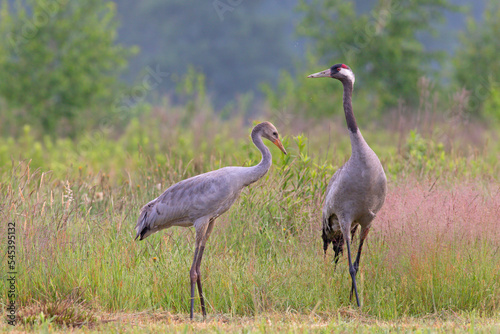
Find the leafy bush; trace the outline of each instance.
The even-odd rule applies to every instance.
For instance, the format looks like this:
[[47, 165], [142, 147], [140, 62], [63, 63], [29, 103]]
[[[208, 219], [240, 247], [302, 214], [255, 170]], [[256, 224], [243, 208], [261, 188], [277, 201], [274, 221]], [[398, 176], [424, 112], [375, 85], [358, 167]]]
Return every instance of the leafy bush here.
[[127, 58], [134, 50], [115, 44], [116, 33], [115, 8], [114, 3], [95, 0], [78, 1], [74, 0], [47, 1], [39, 0], [29, 0], [25, 2], [17, 2], [14, 9], [10, 8], [7, 1], [2, 2], [0, 13], [0, 96], [6, 103], [3, 132], [12, 133], [17, 126], [27, 123], [52, 136], [57, 134], [74, 136], [84, 129], [93, 125], [97, 115], [114, 107], [115, 98], [121, 87], [118, 81], [118, 76], [127, 63]]
[[486, 100], [484, 106], [484, 114], [487, 118], [495, 120], [496, 122], [500, 124], [500, 80], [499, 82], [495, 82], [491, 84], [490, 91], [490, 95]]
[[[433, 24], [443, 19], [443, 13], [447, 10], [457, 10], [455, 6], [450, 5], [448, 0], [414, 1], [378, 1], [370, 12], [361, 14], [355, 10], [354, 1], [330, 0], [320, 0], [311, 2], [301, 1], [298, 8], [305, 15], [297, 30], [300, 35], [309, 37], [312, 41], [312, 49], [322, 64], [330, 66], [336, 63], [347, 63], [360, 78], [357, 89], [368, 98], [372, 106], [378, 108], [396, 105], [401, 98], [410, 104], [416, 105], [418, 101], [417, 91], [417, 81], [422, 76], [432, 74], [431, 64], [443, 60], [444, 53], [426, 51], [419, 37], [426, 33], [433, 33]], [[317, 67], [318, 71], [324, 69]]]

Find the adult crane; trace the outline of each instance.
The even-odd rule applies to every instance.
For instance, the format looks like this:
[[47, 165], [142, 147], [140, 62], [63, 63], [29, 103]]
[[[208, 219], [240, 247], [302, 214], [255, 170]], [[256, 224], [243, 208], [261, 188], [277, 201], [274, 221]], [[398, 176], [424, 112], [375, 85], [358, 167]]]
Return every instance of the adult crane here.
[[[352, 280], [350, 300], [354, 291], [358, 307], [360, 307], [359, 298], [355, 278], [358, 271], [363, 244], [369, 232], [373, 220], [385, 201], [387, 189], [387, 183], [385, 173], [378, 157], [365, 141], [357, 125], [352, 108], [352, 94], [355, 77], [350, 67], [344, 64], [337, 64], [326, 70], [309, 75], [308, 78], [316, 78], [325, 77], [337, 79], [343, 84], [343, 105], [351, 143], [351, 157], [342, 167], [338, 169], [331, 179], [327, 188], [323, 210], [322, 227], [322, 234], [325, 256], [330, 242], [335, 253], [335, 267], [343, 250], [344, 241], [347, 248], [350, 275]], [[350, 246], [351, 240], [358, 226], [361, 226], [359, 247], [355, 262], [352, 263]]]
[[228, 210], [238, 197], [243, 188], [257, 181], [266, 174], [272, 163], [272, 156], [267, 146], [263, 143], [262, 138], [268, 139], [278, 147], [286, 155], [286, 151], [281, 142], [276, 128], [270, 122], [263, 122], [254, 127], [251, 134], [252, 141], [261, 152], [262, 158], [259, 164], [251, 167], [226, 167], [189, 178], [173, 185], [157, 198], [142, 207], [136, 226], [136, 239], [142, 240], [152, 234], [172, 226], [195, 227], [196, 235], [195, 249], [193, 261], [190, 271], [191, 295], [190, 318], [193, 319], [195, 285], [197, 284], [203, 316], [207, 317], [202, 289], [200, 269], [201, 262], [206, 243], [212, 231], [216, 218]]

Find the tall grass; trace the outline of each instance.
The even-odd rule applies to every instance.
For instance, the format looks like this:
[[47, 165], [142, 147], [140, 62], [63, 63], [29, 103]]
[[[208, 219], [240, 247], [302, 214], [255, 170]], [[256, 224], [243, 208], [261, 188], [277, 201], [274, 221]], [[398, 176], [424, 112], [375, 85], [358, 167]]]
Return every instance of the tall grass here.
[[[249, 129], [238, 119], [222, 125], [207, 118], [197, 124], [206, 124], [191, 131], [182, 126], [165, 128], [132, 123], [126, 133], [112, 141], [104, 135], [83, 147], [71, 142], [45, 147], [34, 161], [13, 159], [8, 166], [3, 158], [0, 184], [2, 222], [15, 221], [17, 226], [19, 304], [27, 311], [34, 304], [56, 303], [76, 293], [79, 307], [101, 311], [125, 311], [163, 309], [175, 313], [187, 313], [189, 302], [189, 269], [193, 257], [194, 237], [193, 229], [173, 228], [156, 234], [141, 242], [135, 242], [133, 229], [140, 207], [172, 184], [195, 174], [228, 165], [250, 165], [261, 158], [248, 139]], [[489, 151], [470, 155], [460, 154], [436, 144], [435, 140], [414, 133], [408, 135], [400, 152], [389, 146], [377, 150], [391, 179], [386, 203], [376, 219], [363, 254], [359, 276], [359, 288], [365, 314], [383, 319], [392, 319], [443, 312], [472, 312], [487, 316], [498, 314], [500, 310], [500, 227], [497, 223], [500, 209], [500, 190], [498, 184], [498, 164]], [[329, 178], [344, 161], [349, 142], [333, 141], [327, 157], [327, 139], [320, 145], [312, 145], [304, 135], [284, 140], [290, 154], [284, 157], [274, 148], [274, 165], [264, 178], [244, 191], [231, 210], [218, 219], [202, 264], [202, 279], [210, 313], [251, 316], [266, 312], [333, 313], [349, 305], [350, 280], [345, 257], [334, 272], [331, 250], [324, 260], [320, 235], [320, 220], [323, 195]], [[33, 140], [27, 130], [24, 140], [3, 151], [11, 152], [24, 146], [33, 149], [37, 144], [21, 142]], [[5, 279], [1, 277], [2, 304], [6, 302]], [[0, 230], [0, 240], [6, 240], [6, 228]], [[3, 256], [1, 266], [5, 268], [7, 259]]]

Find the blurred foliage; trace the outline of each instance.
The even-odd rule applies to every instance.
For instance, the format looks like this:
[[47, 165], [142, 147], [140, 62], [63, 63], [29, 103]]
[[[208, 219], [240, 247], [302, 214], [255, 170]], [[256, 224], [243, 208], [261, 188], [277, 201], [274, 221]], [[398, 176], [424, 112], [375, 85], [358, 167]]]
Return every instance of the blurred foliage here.
[[[41, 168], [45, 171], [50, 170], [59, 178], [69, 171], [76, 174], [87, 173], [94, 175], [100, 172], [108, 175], [113, 182], [121, 182], [137, 171], [155, 166], [157, 172], [172, 165], [184, 171], [180, 179], [229, 165], [254, 165], [262, 158], [248, 136], [252, 130], [238, 117], [223, 121], [213, 115], [213, 111], [196, 105], [192, 116], [188, 119], [182, 117], [184, 109], [170, 105], [163, 109], [150, 109], [137, 118], [133, 118], [123, 133], [89, 132], [75, 140], [60, 137], [54, 141], [48, 135], [39, 140], [29, 125], [24, 126], [22, 135], [17, 139], [0, 137], [0, 170], [9, 170], [15, 161], [28, 160], [32, 169]], [[440, 141], [443, 132], [424, 134], [414, 130], [404, 135], [380, 129], [366, 133], [366, 138], [381, 159], [389, 179], [396, 180], [403, 175], [414, 174], [430, 177], [446, 174], [468, 178], [499, 178], [498, 145], [494, 142], [481, 148], [470, 151], [456, 150]], [[300, 193], [302, 198], [306, 198], [326, 187], [328, 177], [345, 162], [350, 155], [350, 141], [343, 136], [335, 136], [332, 143], [328, 133], [317, 132], [310, 139], [301, 133], [287, 138], [285, 129], [281, 129], [283, 142], [290, 154], [284, 157], [274, 145], [268, 145], [273, 153], [274, 164], [282, 173], [283, 190], [285, 194]], [[403, 141], [399, 151], [394, 145], [399, 141]], [[324, 151], [328, 144], [333, 150]], [[310, 183], [312, 179], [321, 180], [317, 183]], [[484, 135], [494, 139], [491, 133]], [[456, 147], [465, 146], [457, 142]], [[439, 129], [439, 123], [434, 128]]]
[[24, 124], [34, 125], [43, 132], [51, 135], [74, 136], [82, 130], [94, 125], [96, 117], [108, 112], [114, 107], [116, 96], [122, 88], [118, 76], [127, 65], [127, 58], [135, 50], [115, 44], [116, 34], [115, 6], [113, 2], [104, 2], [96, 0], [77, 1], [73, 0], [56, 1], [28, 0], [24, 2], [18, 1], [12, 9], [5, 0], [0, 7], [0, 97], [6, 101], [2, 121], [5, 132], [9, 133], [17, 126]]
[[405, 158], [408, 164], [410, 164], [415, 168], [420, 170], [424, 168], [424, 167], [434, 172], [436, 166], [446, 163], [447, 158], [443, 143], [424, 139], [419, 133], [412, 129], [407, 139], [405, 150]]
[[262, 81], [275, 82], [280, 68], [292, 69], [291, 34], [286, 31], [292, 29], [290, 22], [290, 12], [282, 11], [293, 7], [294, 0], [276, 2], [258, 1], [234, 1], [218, 0], [214, 1], [180, 0], [118, 0], [117, 4], [121, 9], [123, 25], [120, 36], [121, 40], [129, 44], [139, 45], [144, 53], [134, 61], [130, 72], [139, 75], [147, 66], [154, 67], [159, 66], [175, 75], [172, 80], [163, 82], [159, 88], [159, 92], [173, 92], [176, 84], [175, 77], [183, 77], [190, 66], [207, 76], [207, 90], [214, 98], [214, 103], [222, 105], [235, 98], [236, 95], [253, 90]]
[[405, 1], [379, 0], [370, 12], [364, 13], [357, 12], [353, 1], [329, 0], [319, 0], [308, 2], [301, 0], [298, 9], [305, 15], [297, 30], [298, 34], [309, 37], [321, 63], [329, 67], [337, 63], [347, 63], [360, 78], [355, 87], [360, 91], [368, 91], [371, 104], [380, 107], [395, 106], [400, 98], [414, 106], [418, 101], [416, 91], [418, 78], [432, 73], [432, 63], [443, 61], [444, 53], [426, 50], [419, 37], [426, 33], [434, 32], [433, 25], [443, 20], [445, 10], [457, 10], [457, 7], [451, 5], [448, 0]]
[[484, 106], [484, 115], [488, 118], [495, 120], [500, 125], [500, 82], [492, 82], [490, 88], [490, 92], [489, 96], [486, 100]]
[[354, 109], [364, 111], [356, 114], [360, 121], [373, 119], [397, 105], [418, 106], [419, 102], [418, 81], [423, 76], [435, 77], [433, 67], [443, 59], [445, 53], [426, 50], [421, 41], [423, 35], [434, 33], [433, 26], [443, 20], [443, 13], [447, 11], [456, 11], [459, 7], [451, 5], [447, 0], [415, 1], [407, 1], [397, 2], [381, 0], [368, 12], [358, 13], [352, 1], [345, 2], [337, 0], [319, 0], [311, 2], [301, 1], [298, 10], [304, 13], [304, 17], [297, 29], [298, 34], [309, 38], [312, 46], [306, 57], [306, 62], [297, 69], [298, 74], [296, 78], [284, 71], [276, 88], [265, 84], [262, 87], [271, 106], [277, 112], [284, 110], [310, 116], [320, 117], [332, 114], [332, 106], [338, 106], [338, 115], [342, 115], [342, 85], [334, 80], [322, 79], [316, 80], [306, 79], [307, 75], [328, 68], [336, 63], [346, 63], [352, 68], [357, 78], [353, 97]]
[[490, 0], [484, 13], [484, 20], [480, 23], [470, 17], [468, 21], [468, 28], [466, 32], [461, 34], [461, 39], [462, 47], [458, 48], [454, 59], [455, 71], [455, 76], [458, 84], [468, 90], [470, 94], [469, 103], [469, 108], [471, 112], [478, 114], [485, 108], [484, 112], [488, 116], [492, 116], [500, 120], [499, 90], [500, 84], [500, 63], [499, 59], [500, 49], [500, 23], [499, 19], [500, 15], [500, 4], [498, 1]]
[[[500, 28], [495, 19], [500, 13], [499, 5], [491, 1], [484, 23], [480, 25], [471, 20], [468, 32], [462, 36], [462, 47], [455, 60], [456, 74], [454, 83], [447, 86], [438, 80], [429, 85], [429, 94], [423, 95], [418, 83], [421, 76], [440, 76], [441, 53], [425, 50], [423, 43], [446, 13], [456, 11], [455, 0], [406, 0], [399, 2], [380, 0], [374, 5], [365, 1], [316, 0], [311, 2], [301, 1], [297, 10], [303, 18], [297, 32], [311, 41], [311, 47], [303, 62], [295, 67], [297, 75], [285, 70], [279, 73], [279, 69], [291, 67], [292, 55], [286, 52], [285, 15], [276, 15], [276, 6], [263, 1], [251, 2], [211, 2], [195, 5], [191, 2], [147, 0], [142, 2], [118, 1], [119, 5], [127, 7], [130, 16], [123, 16], [125, 26], [122, 33], [131, 35], [127, 42], [144, 40], [145, 45], [155, 45], [156, 51], [144, 50], [140, 65], [143, 75], [133, 87], [125, 88], [119, 76], [125, 68], [131, 70], [127, 59], [137, 50], [117, 44], [117, 20], [114, 2], [64, 0], [48, 3], [42, 0], [12, 1], [4, 0], [0, 8], [0, 128], [4, 136], [23, 137], [23, 125], [29, 125], [31, 134], [39, 140], [58, 137], [85, 137], [94, 130], [106, 137], [119, 136], [126, 132], [130, 119], [150, 116], [152, 108], [148, 103], [154, 92], [163, 98], [163, 107], [173, 108], [179, 113], [180, 125], [185, 128], [204, 109], [216, 117], [226, 120], [238, 114], [249, 114], [259, 100], [250, 92], [242, 95], [260, 81], [266, 98], [278, 119], [293, 112], [310, 117], [330, 116], [334, 112], [343, 121], [341, 84], [334, 80], [323, 79], [315, 80], [305, 79], [308, 74], [322, 70], [337, 62], [349, 63], [357, 76], [353, 100], [355, 113], [360, 123], [383, 121], [382, 113], [389, 114], [398, 103], [398, 110], [414, 111], [422, 105], [438, 99], [438, 94], [452, 96], [451, 90], [463, 85], [470, 93], [470, 109], [494, 119], [500, 119], [499, 84], [500, 70], [496, 56], [500, 52], [497, 34]], [[231, 101], [222, 108], [215, 95], [216, 90]], [[447, 110], [446, 101], [440, 105], [433, 105], [434, 110]], [[133, 30], [143, 24], [147, 32], [142, 29]], [[466, 69], [474, 68], [474, 76]]]
[[[308, 53], [305, 66], [301, 66], [296, 77], [284, 70], [280, 75], [280, 79], [276, 87], [266, 83], [261, 85], [267, 101], [275, 114], [279, 115], [283, 113], [293, 113], [301, 115], [307, 118], [322, 118], [326, 116], [331, 117], [333, 113], [339, 117], [344, 117], [342, 98], [343, 91], [342, 84], [336, 80], [327, 78], [313, 79], [308, 79], [306, 75], [326, 69], [324, 65], [320, 67], [318, 58], [310, 53]], [[354, 89], [353, 98], [353, 105], [356, 118], [360, 124], [364, 124], [366, 120], [373, 120], [376, 116], [380, 115], [380, 109], [373, 104], [367, 94], [368, 90], [359, 91], [356, 84]], [[363, 110], [363, 113], [356, 112], [356, 110]]]

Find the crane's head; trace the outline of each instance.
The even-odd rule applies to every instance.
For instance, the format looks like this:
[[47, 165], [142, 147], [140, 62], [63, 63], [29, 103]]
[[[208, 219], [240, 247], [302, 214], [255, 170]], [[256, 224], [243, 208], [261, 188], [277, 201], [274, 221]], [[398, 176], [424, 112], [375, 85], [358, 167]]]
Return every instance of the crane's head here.
[[277, 130], [274, 125], [269, 122], [262, 122], [255, 126], [252, 132], [252, 134], [254, 133], [258, 133], [263, 137], [269, 140], [274, 144], [285, 154], [287, 154], [287, 153], [279, 138], [279, 135]]
[[337, 79], [341, 81], [347, 81], [354, 85], [355, 80], [355, 76], [350, 67], [344, 64], [337, 64], [326, 70], [316, 73], [309, 75], [308, 78], [313, 78], [328, 77]]

